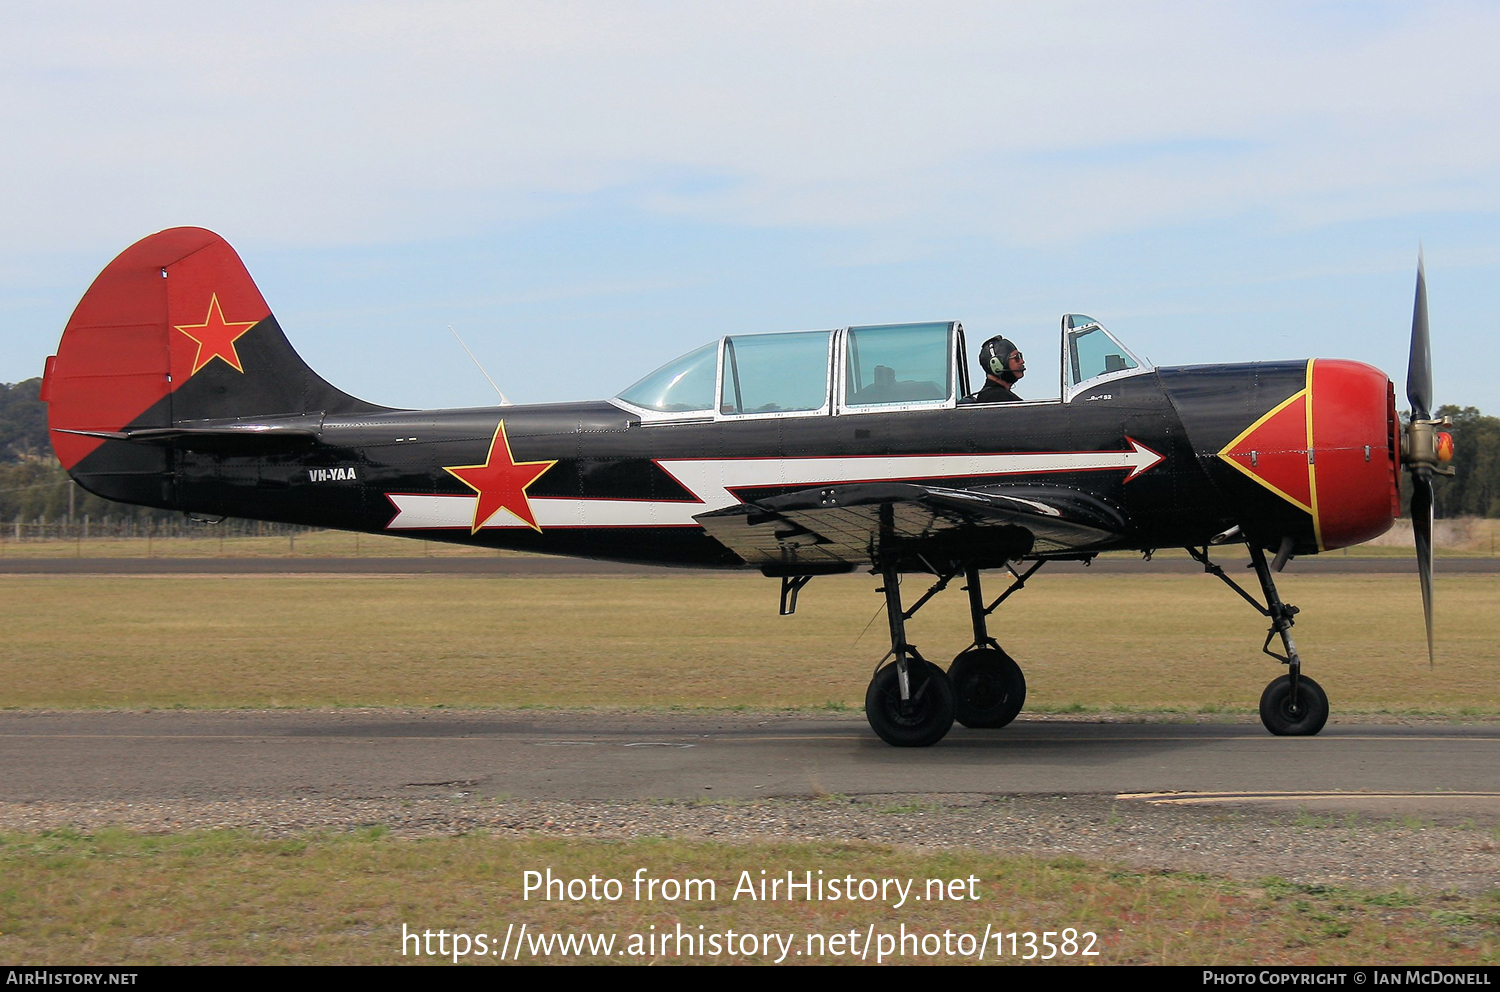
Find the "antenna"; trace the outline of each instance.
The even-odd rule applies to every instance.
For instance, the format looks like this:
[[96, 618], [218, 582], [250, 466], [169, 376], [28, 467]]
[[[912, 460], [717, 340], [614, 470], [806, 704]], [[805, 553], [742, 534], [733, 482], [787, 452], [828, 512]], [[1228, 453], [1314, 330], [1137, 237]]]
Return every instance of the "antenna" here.
[[460, 336], [452, 325], [448, 325], [448, 329], [494, 389], [499, 397], [501, 406], [508, 406], [513, 405], [501, 390]]

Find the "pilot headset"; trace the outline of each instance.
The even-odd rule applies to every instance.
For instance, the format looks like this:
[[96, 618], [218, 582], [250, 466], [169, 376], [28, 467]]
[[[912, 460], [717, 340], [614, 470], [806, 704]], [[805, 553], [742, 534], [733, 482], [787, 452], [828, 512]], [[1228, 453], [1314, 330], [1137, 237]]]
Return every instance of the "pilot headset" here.
[[1018, 350], [1012, 342], [1001, 335], [988, 340], [980, 347], [980, 364], [987, 375], [993, 375], [1009, 382], [1014, 382], [1016, 377], [1008, 368], [1008, 363], [1012, 354]]

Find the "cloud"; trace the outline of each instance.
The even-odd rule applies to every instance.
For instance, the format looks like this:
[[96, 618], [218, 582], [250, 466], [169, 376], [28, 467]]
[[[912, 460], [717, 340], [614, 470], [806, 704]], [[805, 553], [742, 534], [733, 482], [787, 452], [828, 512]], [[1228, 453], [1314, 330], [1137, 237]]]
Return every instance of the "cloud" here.
[[4, 91], [0, 255], [126, 240], [177, 222], [219, 227], [239, 242], [291, 246], [394, 242], [461, 234], [585, 207], [601, 195], [624, 197], [643, 210], [732, 225], [840, 227], [900, 241], [934, 232], [1038, 244], [1211, 218], [1263, 214], [1273, 225], [1315, 225], [1433, 210], [1492, 210], [1498, 207], [1500, 76], [1486, 44], [1500, 33], [1500, 9], [1477, 4], [1311, 6], [1272, 4], [952, 3], [392, 3], [220, 4], [183, 14], [179, 4], [41, 6], [14, 15], [0, 47]]

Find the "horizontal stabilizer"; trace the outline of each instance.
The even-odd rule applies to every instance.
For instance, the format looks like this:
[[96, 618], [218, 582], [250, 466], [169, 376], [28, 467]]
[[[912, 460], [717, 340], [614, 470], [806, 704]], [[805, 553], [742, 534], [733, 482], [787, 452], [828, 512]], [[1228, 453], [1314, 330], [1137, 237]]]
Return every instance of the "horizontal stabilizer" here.
[[322, 418], [313, 418], [312, 426], [296, 426], [260, 423], [211, 427], [140, 428], [117, 431], [55, 429], [61, 433], [108, 440], [155, 445], [172, 445], [182, 450], [231, 455], [252, 455], [290, 451], [311, 445], [318, 437], [317, 421]]

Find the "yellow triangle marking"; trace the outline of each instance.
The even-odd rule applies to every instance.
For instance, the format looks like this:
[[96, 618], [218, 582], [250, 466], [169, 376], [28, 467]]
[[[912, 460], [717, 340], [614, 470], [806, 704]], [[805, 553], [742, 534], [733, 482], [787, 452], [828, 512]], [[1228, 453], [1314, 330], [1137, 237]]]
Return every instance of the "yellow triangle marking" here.
[[[1310, 515], [1314, 514], [1313, 508], [1280, 489], [1235, 460], [1228, 454], [1269, 420], [1304, 396], [1308, 396], [1310, 410], [1310, 388], [1305, 388], [1293, 394], [1255, 421], [1217, 453], [1222, 460], [1249, 478]], [[1308, 379], [1310, 384], [1311, 375], [1309, 370]]]

